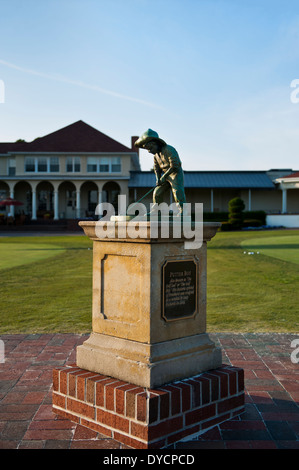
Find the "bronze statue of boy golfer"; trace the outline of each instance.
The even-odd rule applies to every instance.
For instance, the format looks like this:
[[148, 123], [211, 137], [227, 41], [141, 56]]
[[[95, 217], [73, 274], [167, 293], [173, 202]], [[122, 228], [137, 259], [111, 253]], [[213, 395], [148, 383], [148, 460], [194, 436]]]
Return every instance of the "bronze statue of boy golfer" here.
[[154, 155], [154, 170], [156, 177], [156, 186], [154, 190], [153, 199], [154, 204], [160, 204], [163, 200], [163, 194], [171, 187], [174, 199], [181, 215], [183, 212], [183, 205], [186, 201], [184, 187], [184, 176], [180, 158], [175, 148], [169, 145], [159, 137], [158, 133], [149, 128], [147, 131], [143, 133], [135, 143], [136, 147], [146, 149]]

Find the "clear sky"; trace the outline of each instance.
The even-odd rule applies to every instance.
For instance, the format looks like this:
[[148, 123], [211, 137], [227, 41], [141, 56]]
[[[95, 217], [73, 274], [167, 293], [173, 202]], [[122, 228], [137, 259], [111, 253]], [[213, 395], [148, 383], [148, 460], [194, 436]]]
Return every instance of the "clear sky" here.
[[[148, 127], [158, 132], [161, 137], [178, 150], [185, 170], [267, 170], [271, 168], [291, 168], [299, 171], [299, 103], [291, 102], [291, 82], [299, 77], [299, 0], [0, 0], [0, 84], [5, 87], [4, 98], [0, 88], [0, 142], [9, 142], [22, 138], [29, 142], [80, 119], [129, 147], [132, 135], [141, 135]], [[152, 156], [143, 150], [141, 156], [142, 170], [152, 168]]]

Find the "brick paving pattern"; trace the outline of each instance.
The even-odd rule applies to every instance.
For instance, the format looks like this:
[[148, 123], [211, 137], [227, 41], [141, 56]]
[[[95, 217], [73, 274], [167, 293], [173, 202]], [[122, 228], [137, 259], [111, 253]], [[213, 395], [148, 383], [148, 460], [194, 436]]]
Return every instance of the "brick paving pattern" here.
[[[210, 335], [215, 342], [222, 347], [224, 363], [243, 368], [245, 373], [246, 404], [245, 411], [241, 416], [221, 424], [193, 440], [176, 443], [175, 449], [299, 449], [299, 364], [291, 362], [291, 353], [295, 350], [291, 346], [292, 339], [298, 339], [299, 335], [291, 334], [239, 334], [219, 333]], [[94, 431], [57, 416], [52, 411], [52, 376], [53, 368], [75, 362], [75, 348], [85, 340], [88, 336], [72, 334], [56, 334], [24, 335], [1, 335], [5, 348], [5, 362], [0, 364], [0, 449], [127, 449], [125, 445]]]

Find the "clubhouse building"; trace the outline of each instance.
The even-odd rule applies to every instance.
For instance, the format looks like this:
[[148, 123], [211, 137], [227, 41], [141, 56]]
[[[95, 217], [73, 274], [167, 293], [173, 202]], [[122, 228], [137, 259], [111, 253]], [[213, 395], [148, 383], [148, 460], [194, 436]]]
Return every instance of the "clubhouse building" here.
[[[109, 202], [117, 206], [117, 194], [128, 194], [129, 183], [131, 171], [140, 171], [138, 155], [136, 149], [127, 147], [95, 129], [82, 121], [78, 121], [68, 126], [31, 142], [0, 143], [0, 199], [10, 196], [24, 204], [15, 208], [15, 214], [20, 211], [33, 220], [46, 217], [56, 220], [82, 218], [94, 215], [96, 206], [100, 202]], [[12, 205], [9, 212], [13, 211]]]
[[[14, 218], [22, 217], [28, 220], [51, 219], [78, 219], [94, 216], [97, 204], [101, 202], [111, 202], [117, 211], [117, 196], [125, 193], [128, 203], [138, 200], [155, 185], [155, 176], [152, 171], [141, 171], [138, 150], [134, 145], [137, 137], [131, 137], [131, 147], [125, 146], [82, 121], [78, 121], [70, 125], [31, 142], [19, 141], [12, 143], [0, 143], [0, 200], [10, 197], [21, 202], [22, 206], [0, 206], [0, 213], [4, 218], [9, 211]], [[187, 201], [193, 203], [201, 201], [204, 205], [204, 212], [224, 212], [228, 210], [228, 202], [233, 198], [238, 196], [242, 198], [248, 211], [264, 210], [269, 216], [287, 214], [295, 217], [299, 212], [299, 173], [290, 169], [274, 169], [267, 171], [185, 171], [185, 188]], [[141, 202], [149, 204], [152, 200], [150, 195]], [[170, 193], [168, 202], [172, 202]]]

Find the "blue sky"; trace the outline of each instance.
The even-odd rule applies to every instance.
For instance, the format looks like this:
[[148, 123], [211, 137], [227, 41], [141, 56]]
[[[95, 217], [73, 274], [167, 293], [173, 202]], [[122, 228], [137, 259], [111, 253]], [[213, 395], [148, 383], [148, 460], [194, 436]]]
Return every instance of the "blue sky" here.
[[[149, 128], [156, 130], [162, 138], [178, 149], [185, 170], [266, 170], [272, 168], [291, 168], [299, 171], [299, 103], [291, 102], [291, 81], [299, 78], [299, 1], [293, 0], [19, 0], [0, 0], [0, 79], [5, 87], [4, 102], [0, 102], [0, 142], [9, 142], [21, 138], [30, 141], [81, 119], [129, 147], [131, 135], [139, 135]], [[142, 150], [141, 155], [142, 170], [152, 168], [152, 156]]]

